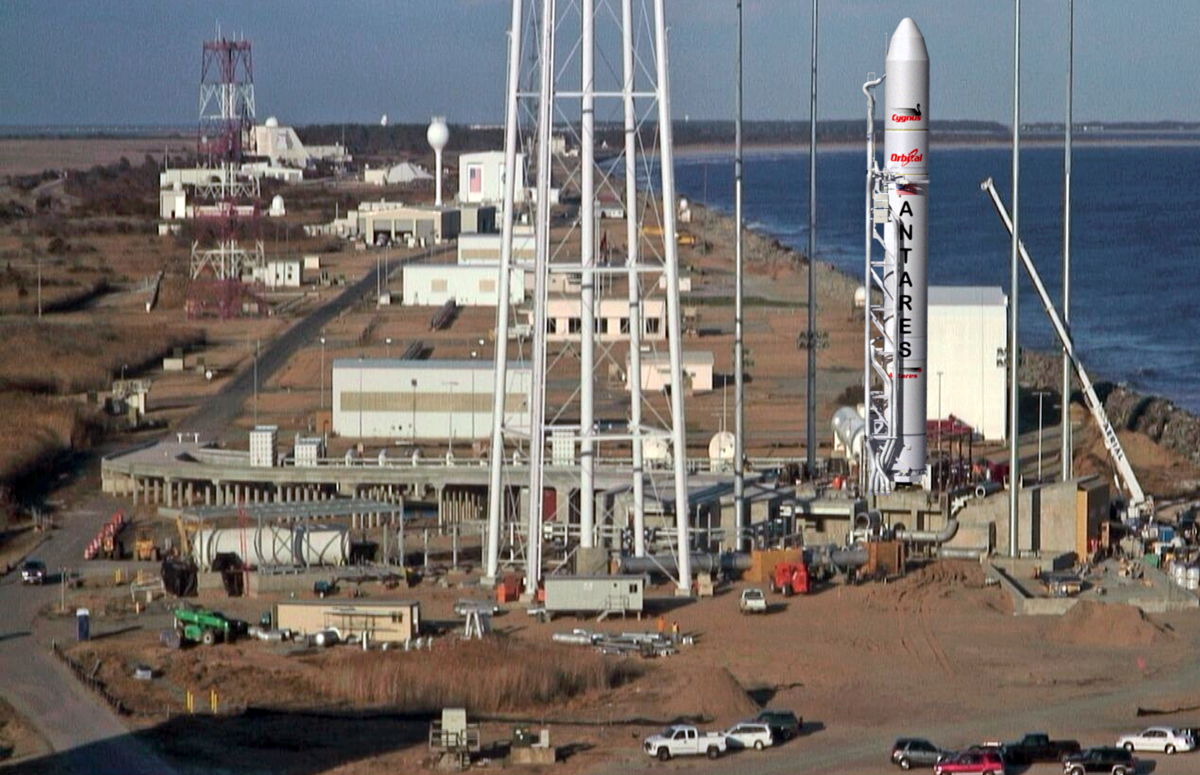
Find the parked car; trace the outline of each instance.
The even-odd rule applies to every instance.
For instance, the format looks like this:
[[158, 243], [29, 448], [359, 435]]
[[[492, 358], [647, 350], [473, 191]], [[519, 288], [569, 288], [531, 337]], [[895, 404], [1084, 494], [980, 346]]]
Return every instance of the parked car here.
[[1063, 760], [1064, 775], [1084, 775], [1088, 773], [1107, 773], [1111, 775], [1132, 775], [1138, 770], [1138, 761], [1129, 750], [1118, 747], [1096, 747], [1069, 755]]
[[46, 579], [46, 566], [44, 562], [34, 559], [29, 559], [22, 565], [21, 576], [23, 584], [43, 584]]
[[974, 775], [1004, 775], [1005, 767], [1002, 757], [996, 753], [988, 751], [968, 751], [945, 757], [934, 765], [934, 775], [947, 775], [963, 773]]
[[774, 736], [769, 726], [765, 723], [750, 721], [745, 721], [736, 724], [725, 732], [728, 747], [732, 749], [745, 749], [752, 748], [756, 750], [761, 750], [774, 744]]
[[788, 740], [798, 735], [803, 725], [803, 720], [792, 711], [788, 710], [767, 709], [762, 711], [755, 717], [754, 721], [767, 724], [777, 742]]
[[900, 738], [894, 744], [891, 753], [891, 762], [905, 771], [913, 767], [931, 767], [950, 752], [939, 748], [927, 740], [918, 738]]
[[1120, 737], [1117, 741], [1117, 745], [1129, 751], [1158, 751], [1171, 755], [1177, 752], [1193, 751], [1196, 747], [1195, 739], [1180, 729], [1168, 727], [1157, 726], [1147, 728], [1138, 733]]
[[767, 601], [763, 590], [756, 588], [747, 588], [742, 591], [739, 601], [739, 609], [743, 614], [750, 613], [767, 613]]
[[1081, 747], [1077, 740], [1052, 740], [1048, 734], [1042, 732], [1026, 733], [1019, 741], [1004, 744], [1003, 748], [1005, 761], [1013, 764], [1028, 764], [1036, 762], [1060, 761], [1066, 756], [1080, 751]]
[[705, 755], [711, 759], [717, 758], [728, 749], [724, 733], [702, 733], [696, 727], [688, 725], [675, 725], [665, 729], [662, 733], [646, 738], [642, 746], [646, 753], [657, 758], [661, 761], [666, 761], [676, 756]]

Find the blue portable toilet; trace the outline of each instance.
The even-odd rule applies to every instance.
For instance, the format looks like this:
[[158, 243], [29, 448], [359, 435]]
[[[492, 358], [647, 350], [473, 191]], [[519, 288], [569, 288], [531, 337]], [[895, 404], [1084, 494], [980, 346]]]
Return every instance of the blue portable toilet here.
[[86, 608], [80, 608], [76, 610], [77, 634], [77, 640], [82, 642], [90, 639], [90, 611]]

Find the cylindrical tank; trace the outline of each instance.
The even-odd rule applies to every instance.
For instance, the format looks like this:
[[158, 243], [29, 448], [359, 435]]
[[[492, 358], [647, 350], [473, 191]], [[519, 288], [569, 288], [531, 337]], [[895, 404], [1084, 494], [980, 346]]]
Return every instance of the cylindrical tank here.
[[215, 556], [224, 553], [236, 554], [245, 563], [251, 565], [296, 565], [296, 557], [293, 545], [292, 531], [288, 528], [273, 526], [255, 527], [203, 529], [196, 532], [193, 544], [193, 557], [200, 568], [209, 569]]
[[883, 276], [896, 282], [896, 292], [884, 298], [884, 319], [894, 328], [895, 339], [884, 346], [893, 357], [893, 373], [900, 382], [899, 430], [901, 445], [893, 464], [892, 479], [899, 483], [919, 484], [926, 473], [927, 310], [928, 202], [930, 180], [928, 162], [928, 132], [930, 112], [929, 60], [924, 38], [913, 20], [905, 17], [894, 31], [886, 58], [885, 111], [885, 170], [892, 176], [887, 187], [890, 216], [884, 230], [885, 250]]
[[1187, 567], [1186, 578], [1186, 587], [1190, 590], [1195, 590], [1200, 589], [1200, 565], [1191, 565]]
[[865, 421], [853, 407], [841, 407], [834, 414], [832, 420], [833, 433], [839, 442], [847, 451], [849, 457], [861, 459], [863, 444], [865, 437]]
[[295, 555], [298, 564], [311, 566], [316, 565], [343, 565], [347, 563], [349, 554], [349, 534], [340, 527], [323, 527], [312, 528], [298, 527], [295, 532]]

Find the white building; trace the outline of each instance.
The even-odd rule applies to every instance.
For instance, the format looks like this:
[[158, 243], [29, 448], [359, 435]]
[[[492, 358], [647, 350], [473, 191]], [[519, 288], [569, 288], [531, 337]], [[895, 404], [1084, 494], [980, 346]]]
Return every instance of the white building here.
[[317, 467], [320, 459], [324, 456], [324, 446], [322, 438], [318, 436], [311, 437], [297, 436], [294, 445], [294, 466], [299, 467]]
[[297, 288], [301, 286], [301, 261], [297, 259], [271, 259], [261, 266], [254, 267], [252, 271], [253, 281], [259, 283], [270, 289], [285, 288]]
[[[714, 372], [714, 357], [710, 351], [683, 351], [681, 361], [685, 382], [685, 392], [693, 393], [706, 392], [713, 390]], [[640, 363], [642, 376], [641, 389], [646, 392], [663, 391], [670, 383], [670, 360], [668, 352], [642, 352]], [[631, 357], [626, 354], [626, 388], [631, 391]]]
[[380, 186], [389, 185], [406, 184], [426, 180], [433, 180], [433, 176], [422, 167], [411, 162], [403, 162], [392, 166], [376, 168], [369, 168], [364, 171], [364, 183]]
[[[333, 362], [333, 431], [342, 436], [361, 438], [388, 438], [422, 440], [478, 440], [490, 437], [493, 383], [493, 363], [489, 360], [462, 360], [338, 359]], [[510, 362], [508, 367], [505, 423], [511, 428], [529, 429], [528, 397], [531, 386], [531, 371], [527, 365]]]
[[427, 206], [396, 206], [391, 208], [358, 212], [359, 236], [370, 244], [397, 244], [412, 240], [440, 244], [443, 240], [457, 238], [460, 228], [460, 213], [454, 208]]
[[[547, 341], [559, 342], [579, 338], [582, 328], [582, 304], [580, 298], [552, 298], [547, 301]], [[597, 303], [596, 320], [597, 341], [627, 341], [629, 337], [629, 303], [627, 298], [603, 298]], [[667, 333], [665, 300], [659, 298], [642, 299], [643, 340], [665, 340]], [[532, 325], [532, 311], [528, 322]]]
[[276, 118], [271, 116], [263, 124], [254, 126], [250, 133], [250, 140], [246, 150], [248, 155], [268, 159], [272, 165], [283, 165], [302, 168], [309, 166], [319, 160], [327, 160], [335, 162], [346, 162], [352, 160], [344, 146], [338, 144], [323, 146], [305, 146], [292, 127], [281, 126]]
[[930, 418], [954, 416], [969, 424], [987, 440], [1002, 440], [1006, 438], [1006, 374], [1003, 357], [1007, 342], [1007, 297], [999, 287], [951, 286], [930, 286], [928, 290], [928, 369], [927, 412]]
[[260, 425], [251, 430], [249, 436], [249, 462], [251, 467], [274, 467], [275, 453], [278, 431], [277, 426], [270, 426]]
[[[462, 154], [459, 157], [459, 193], [458, 198], [460, 202], [475, 203], [484, 202], [499, 203], [503, 202], [503, 190], [505, 170], [505, 154], [502, 150]], [[518, 179], [516, 179], [515, 200], [519, 202], [524, 201], [527, 184], [525, 159], [523, 154], [517, 154]]]
[[[463, 234], [459, 236], [457, 247], [457, 260], [460, 265], [498, 265], [501, 257], [502, 235], [497, 233], [483, 234]], [[515, 231], [513, 235], [512, 258], [514, 262], [532, 265], [536, 256], [536, 244], [532, 231], [519, 232]]]
[[[408, 264], [402, 268], [403, 304], [407, 306], [440, 306], [452, 299], [460, 306], [496, 306], [498, 302], [498, 288], [499, 270], [497, 266], [482, 265], [478, 266], [450, 264]], [[509, 298], [510, 304], [521, 304], [525, 299], [525, 272], [520, 269], [510, 269]]]

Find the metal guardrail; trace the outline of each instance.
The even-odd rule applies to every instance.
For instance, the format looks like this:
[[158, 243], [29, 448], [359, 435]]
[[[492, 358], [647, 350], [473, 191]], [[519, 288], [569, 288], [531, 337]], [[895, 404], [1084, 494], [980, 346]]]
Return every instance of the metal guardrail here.
[[[355, 468], [468, 467], [488, 468], [489, 459], [482, 457], [469, 457], [461, 458], [442, 455], [434, 457], [386, 457], [382, 460], [378, 457], [329, 457], [316, 459], [315, 464], [297, 465], [294, 457], [288, 456], [281, 459], [281, 467], [310, 468]], [[747, 466], [751, 471], [760, 472], [772, 470], [802, 462], [797, 458], [761, 457], [747, 459]], [[732, 469], [726, 470], [723, 463], [713, 467], [712, 460], [705, 458], [697, 458], [688, 460], [688, 470], [693, 473], [732, 473]], [[633, 469], [628, 458], [602, 458], [596, 458], [597, 465]], [[548, 469], [573, 469], [579, 466], [577, 462], [557, 464], [551, 461], [544, 466]], [[669, 472], [669, 462], [663, 462], [662, 471]], [[654, 471], [654, 466], [647, 462], [646, 468]]]

